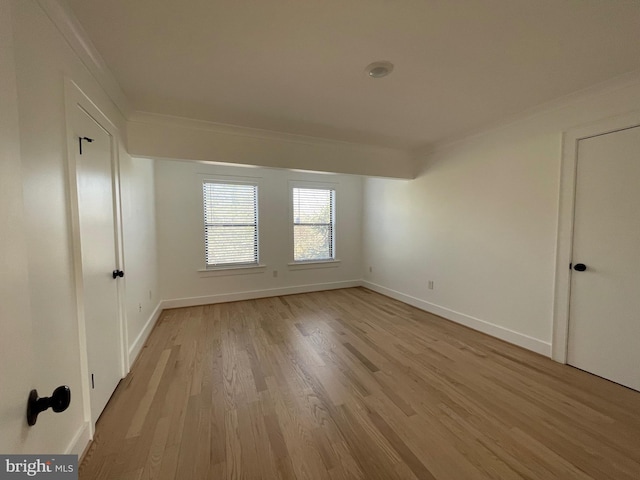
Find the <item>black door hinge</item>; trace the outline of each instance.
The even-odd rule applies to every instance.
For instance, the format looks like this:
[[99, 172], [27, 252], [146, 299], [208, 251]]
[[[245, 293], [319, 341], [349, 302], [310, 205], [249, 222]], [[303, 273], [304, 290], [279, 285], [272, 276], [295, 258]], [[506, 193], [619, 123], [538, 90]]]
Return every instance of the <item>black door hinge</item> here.
[[92, 372], [91, 377], [91, 383], [92, 389], [95, 389], [94, 379], [94, 375]]

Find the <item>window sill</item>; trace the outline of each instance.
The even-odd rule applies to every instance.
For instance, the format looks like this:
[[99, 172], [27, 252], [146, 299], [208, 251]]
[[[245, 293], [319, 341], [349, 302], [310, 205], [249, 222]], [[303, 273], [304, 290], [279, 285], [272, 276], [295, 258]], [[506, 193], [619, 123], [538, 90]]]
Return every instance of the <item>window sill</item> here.
[[330, 260], [320, 260], [308, 261], [292, 262], [288, 264], [289, 270], [301, 270], [323, 268], [333, 268], [338, 267], [341, 261], [338, 259], [334, 259]]
[[199, 276], [201, 277], [227, 276], [232, 275], [263, 273], [268, 265], [262, 264], [258, 264], [256, 265], [244, 265], [230, 266], [216, 267], [198, 270]]

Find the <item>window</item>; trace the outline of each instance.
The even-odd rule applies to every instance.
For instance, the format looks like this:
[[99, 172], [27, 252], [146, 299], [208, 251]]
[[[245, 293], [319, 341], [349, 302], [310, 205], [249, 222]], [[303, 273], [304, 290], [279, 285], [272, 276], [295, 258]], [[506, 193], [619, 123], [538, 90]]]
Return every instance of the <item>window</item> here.
[[334, 245], [335, 205], [335, 190], [315, 188], [301, 188], [293, 187], [293, 223], [294, 245], [294, 261], [298, 262], [311, 261], [331, 260], [335, 259]]
[[257, 185], [251, 184], [236, 184], [205, 181], [203, 185], [206, 267], [211, 268], [225, 266], [258, 264], [257, 195]]

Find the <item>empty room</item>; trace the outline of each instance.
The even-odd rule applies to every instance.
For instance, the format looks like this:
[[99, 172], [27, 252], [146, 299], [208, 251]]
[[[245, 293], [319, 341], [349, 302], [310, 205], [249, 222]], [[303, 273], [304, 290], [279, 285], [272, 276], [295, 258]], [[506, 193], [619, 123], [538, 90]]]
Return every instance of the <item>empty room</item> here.
[[94, 480], [193, 479], [623, 480], [640, 478], [640, 2], [636, 0], [0, 0], [0, 380], [0, 478], [49, 478]]

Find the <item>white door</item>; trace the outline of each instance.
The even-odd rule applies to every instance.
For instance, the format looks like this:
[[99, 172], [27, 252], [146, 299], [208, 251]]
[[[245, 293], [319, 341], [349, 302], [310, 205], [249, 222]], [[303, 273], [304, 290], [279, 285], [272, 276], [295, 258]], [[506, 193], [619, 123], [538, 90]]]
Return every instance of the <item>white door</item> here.
[[91, 420], [95, 424], [122, 376], [121, 332], [118, 301], [118, 278], [114, 278], [113, 271], [117, 269], [117, 265], [113, 167], [115, 146], [109, 133], [79, 105], [75, 104], [71, 119], [72, 134], [76, 141], [76, 168], [82, 268], [82, 295], [86, 334], [90, 392]]
[[568, 363], [582, 369], [640, 391], [640, 126], [578, 141], [578, 151], [571, 287], [568, 351]]
[[[39, 435], [27, 426], [26, 417], [27, 398], [31, 389], [39, 387], [35, 383], [34, 346], [29, 302], [28, 263], [25, 231], [23, 222], [24, 214], [23, 205], [17, 93], [13, 56], [13, 40], [8, 2], [0, 0], [0, 93], [0, 331], [0, 451], [4, 454], [15, 454], [33, 451], [37, 446]], [[41, 395], [50, 395], [51, 391], [40, 391]]]

